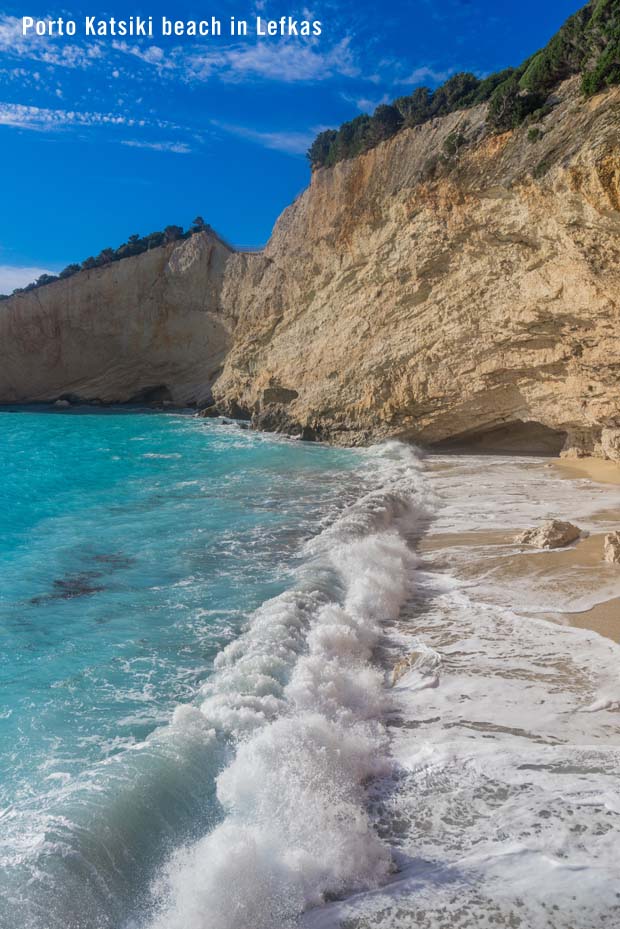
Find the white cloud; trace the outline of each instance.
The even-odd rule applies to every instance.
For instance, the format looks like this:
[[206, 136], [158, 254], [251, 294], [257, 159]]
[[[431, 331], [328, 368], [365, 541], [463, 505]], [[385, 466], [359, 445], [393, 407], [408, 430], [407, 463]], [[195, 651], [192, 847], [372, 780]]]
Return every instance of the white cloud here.
[[211, 121], [214, 126], [226, 132], [248, 140], [269, 149], [277, 150], [290, 154], [302, 154], [306, 152], [319, 130], [299, 131], [284, 131], [264, 132], [245, 127], [215, 121]]
[[152, 69], [161, 77], [169, 77], [187, 83], [198, 83], [216, 79], [229, 83], [253, 80], [275, 81], [284, 83], [325, 81], [335, 76], [361, 77], [361, 70], [352, 51], [350, 36], [333, 45], [328, 45], [324, 38], [249, 40], [228, 46], [178, 45], [168, 49], [155, 45], [143, 45], [117, 40], [108, 45], [100, 41], [80, 43], [61, 37], [22, 35], [21, 18], [0, 14], [0, 54], [10, 59], [21, 59], [53, 66], [84, 69], [94, 66], [102, 67], [112, 57], [112, 78], [120, 75], [119, 68], [114, 66], [119, 55], [126, 55]]
[[175, 47], [166, 54], [159, 46], [142, 47], [123, 42], [114, 42], [113, 47], [116, 51], [130, 55], [153, 67], [160, 73], [168, 72], [189, 83], [204, 82], [215, 78], [227, 82], [240, 82], [247, 79], [271, 80], [286, 83], [305, 81], [323, 81], [336, 75], [358, 77], [360, 72], [350, 48], [350, 39], [346, 38], [327, 50], [315, 40], [304, 42], [285, 40], [277, 42], [259, 42], [218, 48], [214, 46], [205, 50], [204, 46]]
[[206, 80], [216, 73], [223, 81], [236, 82], [251, 77], [288, 83], [303, 81], [322, 81], [337, 75], [352, 77], [359, 76], [359, 69], [356, 65], [349, 45], [350, 40], [346, 38], [330, 49], [323, 49], [315, 42], [303, 44], [286, 40], [275, 44], [263, 42], [226, 49], [220, 54], [201, 53], [188, 60], [188, 80]]
[[189, 154], [192, 150], [189, 145], [184, 143], [172, 142], [151, 142], [135, 140], [122, 140], [121, 144], [129, 147], [180, 154]]
[[137, 120], [120, 115], [69, 110], [41, 108], [27, 105], [0, 102], [0, 125], [42, 131], [60, 129], [69, 126], [77, 127], [86, 126], [100, 126], [105, 125], [132, 126], [139, 125]]
[[5, 294], [9, 294], [15, 289], [26, 285], [32, 282], [43, 274], [55, 274], [56, 272], [45, 268], [33, 267], [19, 267], [7, 265], [0, 265], [0, 293]]
[[341, 92], [341, 98], [353, 105], [362, 112], [371, 113], [381, 104], [385, 104], [391, 101], [387, 93], [380, 98], [376, 99], [372, 99], [364, 97], [357, 98]]
[[160, 120], [148, 120], [112, 113], [46, 108], [0, 101], [0, 126], [42, 131], [55, 131], [69, 128], [100, 127], [125, 127], [170, 129], [180, 129], [175, 124]]
[[413, 85], [420, 84], [426, 81], [438, 84], [442, 83], [448, 79], [453, 72], [453, 68], [442, 72], [427, 66], [423, 66], [417, 68], [405, 78], [396, 79], [395, 83], [401, 85]]
[[145, 48], [122, 41], [114, 41], [111, 46], [115, 51], [133, 56], [148, 65], [154, 66], [159, 72], [176, 70], [182, 49], [178, 48], [173, 49], [167, 58], [162, 48], [152, 45]]
[[71, 68], [85, 68], [104, 57], [103, 47], [101, 43], [95, 42], [83, 46], [69, 43], [63, 38], [43, 37], [35, 35], [23, 36], [21, 18], [0, 14], [0, 53], [10, 58], [19, 58], [42, 62], [46, 64]]

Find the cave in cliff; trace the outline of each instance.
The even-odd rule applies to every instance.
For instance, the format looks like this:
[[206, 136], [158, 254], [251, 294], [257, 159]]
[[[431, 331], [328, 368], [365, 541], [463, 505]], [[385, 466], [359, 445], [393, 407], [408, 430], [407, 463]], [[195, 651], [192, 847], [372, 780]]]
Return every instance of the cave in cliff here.
[[558, 456], [564, 446], [567, 436], [565, 432], [553, 429], [537, 421], [516, 420], [499, 426], [468, 431], [433, 445], [433, 450], [459, 452], [470, 451], [477, 454], [513, 454]]

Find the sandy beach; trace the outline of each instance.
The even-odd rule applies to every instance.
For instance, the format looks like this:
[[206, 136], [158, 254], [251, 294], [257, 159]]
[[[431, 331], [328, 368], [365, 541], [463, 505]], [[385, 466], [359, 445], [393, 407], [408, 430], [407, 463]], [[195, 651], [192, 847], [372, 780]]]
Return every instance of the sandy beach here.
[[[514, 531], [488, 530], [432, 534], [423, 538], [419, 544], [419, 551], [423, 556], [441, 559], [441, 552], [460, 552], [462, 556], [448, 560], [460, 563], [459, 576], [470, 581], [503, 577], [505, 581], [523, 587], [541, 588], [552, 591], [569, 583], [576, 594], [601, 600], [582, 610], [553, 610], [537, 612], [538, 616], [559, 623], [591, 630], [620, 643], [620, 596], [606, 596], [620, 580], [620, 565], [610, 565], [603, 560], [604, 535], [615, 525], [620, 528], [620, 506], [613, 501], [611, 506], [607, 506], [607, 496], [603, 488], [600, 507], [590, 514], [592, 530], [585, 530], [582, 538], [566, 548], [542, 551], [515, 544], [515, 537], [529, 526], [515, 525]], [[577, 495], [589, 484], [607, 484], [620, 485], [620, 465], [614, 462], [585, 458], [540, 460], [541, 467], [567, 481]], [[572, 519], [568, 511], [563, 518]]]
[[552, 459], [550, 463], [555, 468], [564, 476], [570, 479], [586, 478], [599, 483], [620, 484], [620, 462], [587, 457], [581, 458], [571, 458]]

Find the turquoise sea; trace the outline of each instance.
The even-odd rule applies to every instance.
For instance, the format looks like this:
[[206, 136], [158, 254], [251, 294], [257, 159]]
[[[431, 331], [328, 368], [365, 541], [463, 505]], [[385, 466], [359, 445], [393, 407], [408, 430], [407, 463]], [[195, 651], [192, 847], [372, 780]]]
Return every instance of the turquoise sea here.
[[[200, 858], [204, 870], [253, 852], [226, 847], [225, 832], [231, 815], [243, 815], [243, 828], [265, 830], [252, 819], [264, 800], [245, 791], [246, 812], [224, 781], [233, 761], [269, 729], [302, 710], [304, 696], [289, 690], [299, 656], [308, 653], [307, 630], [321, 610], [341, 608], [356, 580], [333, 556], [366, 539], [377, 522], [388, 529], [395, 500], [376, 502], [338, 529], [343, 511], [384, 485], [386, 463], [407, 469], [396, 451], [386, 457], [269, 437], [184, 415], [73, 409], [69, 411], [14, 411], [0, 416], [0, 695], [0, 928], [5, 929], [108, 929], [152, 925], [235, 929], [284, 926], [309, 900], [279, 860], [257, 886], [270, 889], [260, 914], [231, 910], [227, 903], [188, 904], [180, 855], [195, 854], [195, 842], [223, 841], [217, 854]], [[260, 761], [247, 758], [247, 773], [260, 778]], [[306, 749], [313, 753], [315, 743], [335, 736], [316, 731]], [[355, 803], [357, 773], [344, 803]], [[261, 862], [289, 854], [274, 847]], [[347, 730], [363, 725], [351, 711]], [[282, 910], [272, 902], [281, 897], [293, 902]], [[369, 645], [365, 641], [357, 658], [365, 662]], [[369, 552], [373, 565], [387, 553]], [[356, 629], [344, 630], [353, 644]]]
[[[617, 923], [618, 645], [594, 632], [544, 619], [547, 611], [572, 615], [619, 594], [615, 566], [504, 575], [505, 554], [525, 565], [548, 556], [513, 545], [472, 546], [459, 541], [490, 527], [505, 535], [568, 511], [593, 537], [616, 526], [619, 493], [609, 487], [564, 479], [541, 459], [428, 455], [396, 441], [365, 449], [334, 449], [179, 414], [71, 408], [0, 413], [0, 929], [409, 929], [414, 919], [421, 926], [526, 925], [532, 929], [592, 929]], [[425, 555], [412, 543], [423, 533], [431, 543]], [[391, 672], [405, 654], [408, 668], [397, 680]]]

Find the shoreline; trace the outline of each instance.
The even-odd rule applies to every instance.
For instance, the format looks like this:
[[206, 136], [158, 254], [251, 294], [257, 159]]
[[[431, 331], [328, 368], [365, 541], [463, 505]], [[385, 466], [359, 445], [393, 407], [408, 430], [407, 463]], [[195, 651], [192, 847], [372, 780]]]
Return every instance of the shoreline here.
[[[412, 594], [396, 621], [386, 622], [382, 662], [387, 674], [389, 701], [385, 716], [393, 770], [369, 786], [373, 825], [391, 849], [396, 870], [388, 882], [306, 912], [303, 929], [337, 929], [345, 924], [367, 929], [405, 929], [413, 923], [462, 929], [491, 920], [499, 929], [525, 924], [532, 929], [593, 929], [620, 914], [619, 902], [610, 889], [616, 856], [610, 840], [617, 801], [612, 779], [617, 777], [619, 636], [620, 567], [602, 562], [602, 532], [620, 513], [620, 489], [566, 479], [538, 458], [427, 456], [423, 493], [435, 506], [434, 518], [417, 542]], [[543, 551], [516, 545], [515, 535], [550, 518], [568, 518], [589, 534], [577, 544], [560, 550]]]
[[[603, 558], [604, 534], [620, 527], [620, 497], [609, 506], [611, 487], [620, 487], [620, 462], [588, 457], [584, 458], [549, 458], [542, 465], [551, 475], [573, 484], [577, 494], [584, 488], [601, 488], [600, 505], [589, 514], [590, 525], [579, 540], [566, 547], [549, 550], [540, 550], [517, 545], [515, 539], [518, 534], [531, 526], [515, 526], [514, 530], [479, 530], [441, 535], [432, 532], [420, 541], [419, 550], [422, 555], [434, 552], [440, 554], [443, 548], [467, 551], [473, 556], [478, 553], [485, 563], [491, 562], [497, 576], [525, 582], [542, 580], [551, 585], [570, 579], [574, 584], [610, 590], [617, 581], [618, 593], [614, 596], [604, 596], [582, 609], [554, 609], [531, 612], [531, 617], [591, 631], [620, 644], [620, 565], [609, 565]], [[477, 576], [476, 568], [471, 564], [465, 573], [471, 580]], [[572, 520], [571, 511], [554, 514], [556, 518]], [[574, 522], [583, 529], [578, 518]]]
[[614, 484], [620, 484], [620, 462], [590, 457], [581, 458], [553, 458], [550, 463], [560, 475], [569, 479], [588, 479], [597, 483]]
[[597, 578], [608, 585], [618, 582], [618, 595], [605, 598], [583, 610], [545, 610], [525, 613], [533, 618], [546, 620], [556, 624], [586, 629], [620, 644], [620, 565], [608, 565], [602, 558], [604, 533], [593, 533], [565, 548], [550, 550], [537, 550], [515, 545], [514, 538], [519, 532], [487, 532], [483, 531], [454, 535], [424, 537], [417, 547], [421, 555], [441, 556], [445, 548], [465, 551], [474, 556], [471, 564], [462, 574], [470, 581], [488, 569], [489, 562], [503, 580], [534, 580], [551, 584], [562, 581], [570, 571], [581, 583], [589, 574], [593, 580]]

